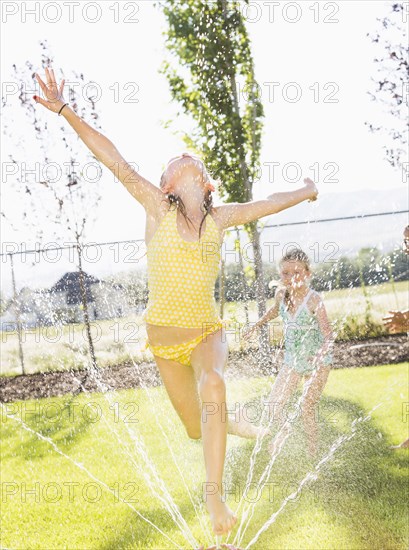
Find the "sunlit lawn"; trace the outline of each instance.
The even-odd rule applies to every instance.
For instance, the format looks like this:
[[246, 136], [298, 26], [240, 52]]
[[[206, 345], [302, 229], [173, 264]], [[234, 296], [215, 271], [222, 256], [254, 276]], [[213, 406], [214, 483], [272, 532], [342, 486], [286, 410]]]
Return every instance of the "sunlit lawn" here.
[[[23, 333], [23, 350], [26, 373], [41, 372], [82, 368], [89, 363], [86, 333], [83, 325], [77, 324], [59, 328], [47, 327], [30, 330]], [[92, 321], [92, 332], [96, 356], [99, 366], [116, 365], [131, 358], [136, 361], [154, 360], [150, 352], [141, 353], [140, 349], [146, 341], [145, 325], [140, 316], [134, 315], [124, 318]], [[382, 318], [389, 309], [407, 309], [409, 305], [409, 281], [402, 281], [394, 284], [388, 283], [367, 287], [371, 309], [371, 314], [374, 322], [382, 324]], [[361, 288], [353, 288], [322, 293], [331, 321], [346, 319], [352, 313], [360, 324], [365, 324], [366, 301]], [[0, 375], [11, 376], [22, 373], [16, 332], [2, 333], [2, 359], [0, 367]], [[242, 325], [246, 320], [244, 302], [227, 302], [222, 318], [236, 320]], [[230, 349], [235, 350], [248, 345], [238, 337], [238, 333], [231, 332], [228, 336]], [[249, 322], [258, 320], [256, 301], [248, 301]], [[274, 320], [274, 329], [269, 332], [272, 339], [281, 337], [281, 325], [279, 320]], [[273, 303], [271, 298], [267, 303], [268, 308]]]
[[[204, 475], [201, 441], [189, 440], [162, 387], [77, 396], [73, 401], [69, 396], [3, 405], [1, 478], [2, 486], [2, 547], [10, 549], [70, 548], [81, 549], [155, 549], [192, 548], [173, 519], [163, 499], [167, 491], [191, 538], [202, 544], [215, 543], [208, 535], [210, 526], [201, 502], [201, 485]], [[402, 549], [408, 547], [408, 451], [388, 449], [409, 436], [405, 408], [408, 401], [408, 363], [332, 371], [319, 408], [321, 439], [320, 458], [342, 434], [350, 435], [353, 421], [357, 419], [355, 436], [342, 444], [331, 460], [323, 465], [316, 481], [306, 485], [297, 498], [286, 505], [273, 524], [251, 547], [257, 549]], [[268, 455], [264, 445], [257, 457], [253, 486], [245, 485], [254, 442], [229, 435], [225, 474], [228, 504], [236, 511], [240, 494], [245, 494], [237, 516], [242, 517], [243, 507], [255, 501], [254, 513], [240, 545], [244, 548], [273, 513], [281, 507], [284, 498], [295, 491], [304, 477], [316, 465], [306, 457], [301, 426], [295, 422], [294, 431], [273, 467], [267, 484], [263, 489], [257, 482], [267, 462]], [[260, 401], [268, 391], [269, 379], [240, 379], [228, 384], [228, 403]], [[21, 420], [31, 429], [51, 439], [56, 447], [22, 427]], [[366, 416], [379, 404], [367, 421]]]

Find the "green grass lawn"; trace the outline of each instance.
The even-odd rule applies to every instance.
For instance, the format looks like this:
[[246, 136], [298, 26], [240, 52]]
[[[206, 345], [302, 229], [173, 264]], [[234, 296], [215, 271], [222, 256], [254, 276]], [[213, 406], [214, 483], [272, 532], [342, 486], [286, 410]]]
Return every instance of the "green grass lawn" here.
[[[366, 287], [367, 299], [364, 295], [362, 288], [343, 289], [322, 293], [330, 321], [340, 325], [336, 330], [347, 339], [352, 336], [365, 337], [369, 324], [365, 316], [366, 307], [369, 308], [373, 322], [380, 332], [385, 331], [381, 318], [391, 309], [407, 309], [409, 305], [409, 281], [401, 281], [394, 284], [390, 282]], [[22, 345], [26, 373], [42, 372], [83, 368], [89, 363], [86, 333], [83, 324], [75, 324], [61, 327], [40, 327], [22, 332]], [[144, 353], [140, 351], [146, 339], [145, 324], [137, 314], [126, 317], [92, 322], [92, 333], [97, 361], [100, 367], [119, 364], [130, 359], [131, 354], [135, 361], [154, 360], [150, 351]], [[16, 331], [2, 334], [2, 360], [0, 366], [0, 376], [12, 376], [23, 374]], [[250, 323], [258, 319], [257, 306], [255, 300], [246, 302], [226, 302], [222, 318], [238, 321], [241, 326], [246, 322], [245, 306], [247, 303]], [[230, 350], [246, 349], [247, 344], [235, 334], [227, 334]], [[278, 341], [282, 334], [280, 320], [273, 320], [274, 329], [269, 332], [272, 339]], [[273, 298], [267, 301], [268, 309], [273, 304]], [[346, 327], [349, 331], [344, 334]]]
[[[172, 516], [172, 509], [165, 499], [166, 491], [186, 524], [186, 528], [199, 543], [211, 545], [210, 525], [201, 500], [201, 485], [204, 475], [201, 441], [189, 440], [162, 387], [80, 395], [2, 405], [1, 464], [2, 504], [1, 509], [2, 547], [9, 549], [152, 549], [191, 548]], [[305, 486], [296, 499], [289, 501], [275, 521], [250, 548], [259, 549], [404, 549], [408, 544], [407, 504], [408, 500], [408, 450], [391, 451], [388, 445], [397, 444], [409, 436], [405, 408], [408, 402], [408, 364], [332, 370], [320, 404], [318, 417], [321, 435], [320, 458], [342, 434], [350, 435], [353, 420], [365, 417], [378, 403], [369, 420], [358, 422], [355, 436], [342, 444], [331, 460], [324, 464], [316, 479]], [[227, 502], [235, 511], [243, 495], [238, 517], [242, 517], [243, 507], [255, 502], [254, 513], [241, 544], [244, 549], [260, 528], [291, 494], [316, 463], [306, 457], [301, 426], [295, 421], [293, 432], [273, 467], [265, 487], [256, 486], [269, 457], [264, 445], [255, 462], [253, 485], [246, 485], [249, 462], [255, 442], [229, 435], [225, 471], [226, 491], [230, 492]], [[256, 378], [228, 382], [228, 403], [259, 403], [268, 392], [270, 379]], [[23, 420], [28, 428], [51, 440], [56, 447], [21, 426]], [[139, 514], [156, 525], [172, 542], [142, 518]]]

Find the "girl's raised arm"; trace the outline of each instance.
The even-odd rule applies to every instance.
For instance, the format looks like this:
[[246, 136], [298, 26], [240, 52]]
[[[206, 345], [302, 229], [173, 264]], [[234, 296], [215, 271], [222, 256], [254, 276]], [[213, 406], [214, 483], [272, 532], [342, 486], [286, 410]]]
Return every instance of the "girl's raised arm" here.
[[256, 323], [243, 334], [244, 339], [248, 339], [254, 331], [268, 321], [277, 317], [279, 313], [279, 304], [283, 297], [285, 290], [281, 288], [275, 292], [274, 302], [272, 306]]
[[305, 185], [302, 187], [293, 191], [285, 192], [280, 192], [269, 195], [266, 199], [244, 203], [229, 203], [217, 207], [221, 224], [225, 228], [232, 226], [241, 225], [258, 219], [262, 217], [276, 213], [295, 205], [306, 200], [313, 201], [317, 199], [318, 191], [314, 182], [309, 178], [304, 178]]
[[[164, 193], [156, 186], [141, 176], [129, 165], [109, 139], [86, 123], [67, 104], [61, 113], [98, 160], [104, 164], [121, 182], [132, 196], [139, 201], [149, 214], [156, 216], [160, 202], [164, 197]], [[58, 88], [55, 78], [53, 69], [46, 67], [47, 85], [43, 82], [36, 72], [35, 75], [46, 99], [34, 96], [35, 101], [53, 112], [58, 113], [66, 102], [63, 97], [64, 78]]]

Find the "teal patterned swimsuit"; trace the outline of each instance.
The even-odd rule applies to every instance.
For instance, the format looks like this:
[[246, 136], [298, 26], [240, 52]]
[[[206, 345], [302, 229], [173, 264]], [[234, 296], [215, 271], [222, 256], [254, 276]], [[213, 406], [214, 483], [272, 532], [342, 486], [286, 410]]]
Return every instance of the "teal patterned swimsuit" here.
[[329, 366], [332, 362], [333, 358], [331, 352], [327, 352], [320, 361], [319, 364], [311, 365], [308, 361], [313, 359], [319, 349], [323, 344], [325, 340], [318, 323], [316, 316], [311, 313], [307, 307], [307, 303], [310, 296], [314, 291], [310, 289], [301, 304], [293, 315], [290, 314], [282, 299], [279, 308], [280, 314], [283, 320], [284, 340], [285, 349], [284, 358], [284, 364], [295, 370], [298, 374], [308, 374], [313, 372], [320, 365]]

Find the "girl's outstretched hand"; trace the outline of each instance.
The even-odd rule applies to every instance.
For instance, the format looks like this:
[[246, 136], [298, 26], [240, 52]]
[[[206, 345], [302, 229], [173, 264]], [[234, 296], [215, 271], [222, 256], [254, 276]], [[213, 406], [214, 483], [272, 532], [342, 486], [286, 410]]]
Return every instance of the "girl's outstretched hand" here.
[[54, 73], [52, 68], [45, 67], [46, 76], [47, 80], [47, 84], [45, 84], [37, 73], [34, 73], [44, 94], [45, 99], [43, 99], [38, 96], [34, 96], [36, 103], [39, 103], [51, 111], [58, 113], [61, 108], [66, 102], [63, 97], [63, 91], [65, 80], [64, 78], [58, 88], [55, 78]]
[[318, 192], [318, 190], [314, 182], [309, 178], [305, 178], [304, 181], [304, 182], [306, 186], [310, 191], [310, 198], [307, 200], [310, 202], [317, 200]]

